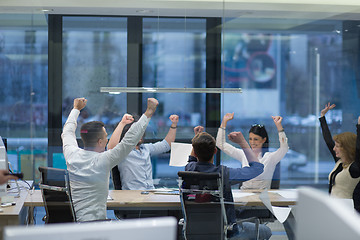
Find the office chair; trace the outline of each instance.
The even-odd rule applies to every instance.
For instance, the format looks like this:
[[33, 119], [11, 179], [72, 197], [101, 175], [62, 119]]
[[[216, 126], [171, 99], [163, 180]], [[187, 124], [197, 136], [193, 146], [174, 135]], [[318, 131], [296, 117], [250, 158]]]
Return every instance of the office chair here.
[[41, 176], [41, 181], [39, 185], [41, 190], [45, 208], [46, 212], [46, 215], [43, 220], [44, 220], [46, 224], [55, 223], [76, 222], [76, 217], [71, 196], [70, 186], [69, 175], [67, 170], [40, 166], [39, 169]]
[[[111, 173], [112, 180], [113, 184], [115, 190], [122, 190], [122, 186], [121, 181], [120, 172], [117, 165], [116, 166], [112, 168]], [[114, 210], [114, 214], [117, 219], [119, 219], [119, 220], [124, 218], [124, 214], [122, 214], [122, 212], [118, 210]]]
[[183, 235], [186, 240], [196, 239], [197, 240], [206, 239], [210, 240], [211, 239], [227, 239], [227, 231], [229, 228], [227, 221], [226, 213], [223, 194], [223, 188], [220, 173], [208, 173], [185, 171], [177, 172], [180, 180], [179, 187], [181, 205], [184, 219], [180, 222], [183, 226]]

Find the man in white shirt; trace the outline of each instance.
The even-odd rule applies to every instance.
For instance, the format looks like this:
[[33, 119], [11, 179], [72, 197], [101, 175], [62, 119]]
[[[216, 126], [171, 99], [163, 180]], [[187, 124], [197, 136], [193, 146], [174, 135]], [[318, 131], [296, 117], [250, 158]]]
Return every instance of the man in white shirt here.
[[[74, 100], [74, 106], [63, 128], [62, 138], [63, 142], [63, 151], [70, 176], [70, 184], [77, 221], [86, 221], [106, 219], [106, 203], [108, 194], [110, 173], [111, 169], [124, 159], [140, 140], [143, 135], [148, 124], [158, 105], [158, 101], [153, 98], [149, 98], [147, 102], [147, 110], [135, 124], [134, 123], [121, 142], [112, 149], [107, 151], [105, 149], [107, 142], [107, 134], [103, 123], [98, 121], [94, 121], [83, 124], [81, 128], [81, 137], [84, 143], [84, 149], [79, 148], [76, 139], [75, 131], [77, 127], [77, 119], [81, 111], [86, 105], [87, 100], [84, 98], [78, 98]], [[125, 122], [129, 115], [124, 115]]]

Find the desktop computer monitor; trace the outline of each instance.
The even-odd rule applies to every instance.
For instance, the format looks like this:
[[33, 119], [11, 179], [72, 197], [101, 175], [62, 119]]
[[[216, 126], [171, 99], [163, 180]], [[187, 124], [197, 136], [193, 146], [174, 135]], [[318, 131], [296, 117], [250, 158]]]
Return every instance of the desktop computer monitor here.
[[357, 213], [352, 206], [342, 201], [344, 199], [338, 199], [331, 197], [326, 193], [313, 188], [305, 187], [298, 189], [298, 201], [295, 213], [296, 227], [296, 240], [313, 240], [324, 239], [328, 240], [349, 239], [360, 239], [360, 230], [359, 226], [360, 220], [360, 214]]
[[[6, 146], [3, 140], [0, 135], [0, 169], [8, 169], [8, 162]], [[0, 185], [0, 197], [5, 196], [7, 192], [7, 184], [4, 184]]]
[[53, 224], [38, 226], [31, 226], [23, 227], [19, 226], [15, 227], [5, 227], [4, 232], [4, 240], [16, 240], [20, 239], [33, 240], [61, 240], [68, 239], [87, 240], [91, 239], [114, 240], [124, 239], [139, 240], [149, 239], [164, 240], [175, 240], [177, 233], [177, 220], [173, 217], [159, 217], [157, 218], [152, 218], [134, 219], [118, 221], [113, 221], [82, 223]]

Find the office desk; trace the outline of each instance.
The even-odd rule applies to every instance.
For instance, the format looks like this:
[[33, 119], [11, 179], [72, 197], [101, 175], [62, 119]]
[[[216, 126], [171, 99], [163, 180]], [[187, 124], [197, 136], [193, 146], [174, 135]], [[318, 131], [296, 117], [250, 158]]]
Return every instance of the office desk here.
[[[181, 209], [180, 199], [178, 195], [158, 194], [151, 192], [148, 194], [141, 194], [142, 190], [109, 190], [109, 196], [113, 199], [107, 201], [107, 208], [111, 210], [112, 209], [125, 210], [138, 210], [147, 209], [151, 210], [162, 209]], [[251, 207], [256, 206], [264, 206], [262, 202], [259, 197], [260, 192], [255, 190], [254, 195], [243, 197], [238, 198], [234, 196], [235, 205], [242, 206], [247, 206]], [[291, 199], [285, 198], [278, 194], [271, 191], [269, 191], [269, 196], [273, 206], [283, 206], [296, 205], [296, 199]], [[26, 199], [24, 203], [25, 207], [38, 207], [43, 206], [42, 198], [40, 190], [35, 190], [33, 194], [29, 194]], [[242, 190], [232, 190], [235, 192]], [[251, 190], [246, 192], [252, 192]]]
[[[1, 207], [3, 211], [1, 212], [0, 213], [0, 239], [2, 239], [3, 235], [3, 228], [8, 225], [21, 225], [26, 223], [27, 212], [28, 208], [24, 206], [24, 203], [26, 199], [28, 194], [28, 190], [22, 188], [20, 192], [20, 196], [18, 197], [14, 197], [14, 202], [17, 203], [13, 206], [5, 207]], [[8, 193], [9, 196], [13, 195], [17, 194]], [[21, 185], [20, 182], [19, 185]]]

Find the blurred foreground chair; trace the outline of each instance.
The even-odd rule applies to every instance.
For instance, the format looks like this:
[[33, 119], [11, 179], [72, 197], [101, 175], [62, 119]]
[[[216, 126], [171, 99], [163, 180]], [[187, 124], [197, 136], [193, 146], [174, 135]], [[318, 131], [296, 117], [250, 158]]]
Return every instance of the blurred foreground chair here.
[[59, 169], [47, 167], [38, 167], [41, 175], [41, 181], [39, 185], [41, 190], [45, 208], [46, 212], [46, 215], [43, 220], [44, 220], [46, 224], [55, 223], [76, 222], [76, 217], [71, 196], [69, 176], [68, 171], [63, 169]]

